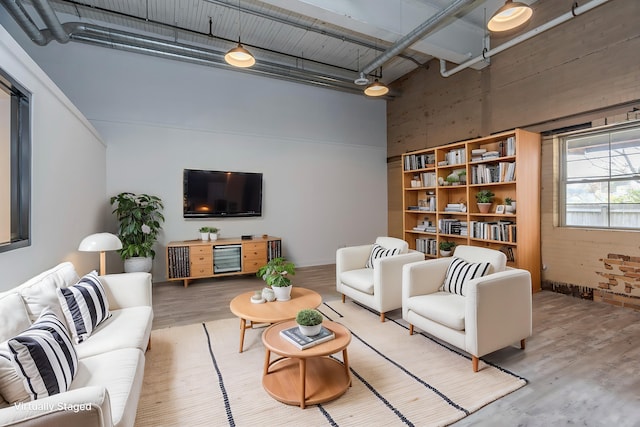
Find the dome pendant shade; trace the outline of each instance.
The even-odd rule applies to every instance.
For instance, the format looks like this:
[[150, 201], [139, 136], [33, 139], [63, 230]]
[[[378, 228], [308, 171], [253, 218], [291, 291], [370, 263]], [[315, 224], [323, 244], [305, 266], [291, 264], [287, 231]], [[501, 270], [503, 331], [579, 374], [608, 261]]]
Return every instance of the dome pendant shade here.
[[504, 6], [497, 10], [488, 22], [487, 26], [490, 31], [497, 32], [509, 31], [518, 27], [526, 23], [531, 18], [533, 11], [530, 6], [520, 2], [514, 2], [511, 0], [507, 0]]
[[364, 92], [366, 96], [381, 96], [386, 94], [389, 92], [389, 88], [385, 85], [382, 83], [380, 83], [377, 78], [373, 83], [366, 88]]
[[256, 61], [252, 54], [247, 50], [239, 43], [237, 47], [233, 48], [226, 53], [224, 58], [227, 63], [231, 65], [236, 67], [245, 68], [250, 67], [254, 65]]

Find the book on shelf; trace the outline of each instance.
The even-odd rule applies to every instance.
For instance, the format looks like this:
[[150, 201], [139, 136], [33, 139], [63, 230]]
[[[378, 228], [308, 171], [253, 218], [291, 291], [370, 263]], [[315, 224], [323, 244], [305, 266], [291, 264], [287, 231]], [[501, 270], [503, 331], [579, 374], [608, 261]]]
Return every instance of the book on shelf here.
[[297, 326], [280, 331], [280, 335], [286, 340], [295, 345], [298, 349], [303, 350], [336, 338], [334, 332], [323, 326], [319, 334], [312, 336], [307, 336], [301, 333], [299, 328]]

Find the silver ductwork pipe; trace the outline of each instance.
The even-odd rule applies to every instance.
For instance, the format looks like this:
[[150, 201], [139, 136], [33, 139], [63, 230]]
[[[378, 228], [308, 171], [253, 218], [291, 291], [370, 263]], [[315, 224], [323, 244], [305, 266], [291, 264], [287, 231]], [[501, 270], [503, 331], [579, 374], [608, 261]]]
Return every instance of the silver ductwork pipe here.
[[48, 28], [55, 40], [61, 43], [67, 43], [70, 39], [68, 34], [64, 30], [62, 25], [58, 19], [55, 12], [47, 0], [32, 0], [33, 5], [36, 10]]
[[42, 31], [38, 28], [24, 9], [21, 3], [17, 0], [0, 0], [5, 8], [16, 22], [29, 37], [33, 42], [40, 46], [43, 46], [49, 43], [52, 39], [50, 33]]
[[433, 16], [397, 41], [396, 43], [368, 64], [361, 70], [361, 73], [367, 75], [397, 55], [435, 29], [441, 22], [457, 13], [464, 7], [476, 0], [457, 0]]
[[574, 6], [571, 11], [564, 14], [538, 27], [512, 39], [504, 43], [497, 47], [487, 51], [482, 54], [463, 63], [452, 69], [447, 71], [446, 66], [446, 61], [440, 58], [440, 72], [443, 77], [448, 77], [473, 65], [518, 44], [523, 42], [541, 33], [557, 26], [565, 22], [596, 7], [608, 2], [610, 0], [594, 0], [582, 6]]

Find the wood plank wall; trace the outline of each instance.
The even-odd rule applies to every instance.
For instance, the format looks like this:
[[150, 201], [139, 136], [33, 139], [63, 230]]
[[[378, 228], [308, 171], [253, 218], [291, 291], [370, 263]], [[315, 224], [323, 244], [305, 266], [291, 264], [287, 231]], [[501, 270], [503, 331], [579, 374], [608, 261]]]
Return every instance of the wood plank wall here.
[[[640, 116], [628, 112], [640, 104], [640, 0], [613, 0], [491, 58], [491, 64], [479, 72], [470, 68], [447, 78], [442, 77], [436, 60], [391, 84], [395, 98], [387, 102], [388, 143], [389, 235], [402, 237], [400, 154], [404, 152], [481, 136], [518, 127], [538, 132], [543, 132], [592, 121], [596, 124]], [[541, 213], [543, 281], [562, 283], [589, 288], [610, 287], [607, 291], [640, 297], [640, 286], [612, 286], [603, 284], [604, 260], [611, 254], [633, 257], [640, 257], [640, 233], [558, 228], [555, 224], [555, 148], [553, 138], [545, 138], [542, 147]], [[532, 29], [570, 10], [573, 0], [540, 0], [534, 4], [534, 18], [525, 31]], [[492, 38], [492, 46], [498, 46], [508, 38]]]

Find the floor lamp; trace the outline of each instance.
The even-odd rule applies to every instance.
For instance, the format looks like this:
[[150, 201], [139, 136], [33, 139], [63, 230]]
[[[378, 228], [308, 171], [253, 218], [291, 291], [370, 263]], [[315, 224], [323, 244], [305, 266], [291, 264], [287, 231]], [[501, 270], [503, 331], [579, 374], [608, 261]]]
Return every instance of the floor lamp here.
[[78, 250], [85, 252], [100, 252], [100, 275], [106, 275], [106, 251], [110, 251], [122, 249], [122, 244], [120, 240], [116, 235], [109, 233], [98, 233], [87, 236], [80, 243]]

